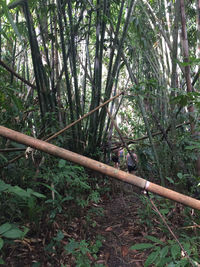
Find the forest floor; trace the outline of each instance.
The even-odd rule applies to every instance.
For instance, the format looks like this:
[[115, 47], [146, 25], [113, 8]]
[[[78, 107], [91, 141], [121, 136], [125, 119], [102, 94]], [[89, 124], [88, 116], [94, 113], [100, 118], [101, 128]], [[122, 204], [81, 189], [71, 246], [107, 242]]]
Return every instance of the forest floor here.
[[[70, 267], [79, 266], [83, 267], [94, 266], [119, 267], [142, 267], [148, 256], [148, 250], [133, 250], [129, 248], [138, 243], [147, 243], [148, 241], [145, 236], [150, 235], [156, 237], [163, 242], [170, 237], [169, 233], [164, 233], [160, 224], [160, 220], [159, 216], [153, 216], [151, 211], [151, 218], [147, 218], [145, 214], [141, 215], [146, 209], [149, 204], [139, 197], [141, 193], [139, 189], [135, 188], [131, 188], [131, 192], [119, 192], [115, 196], [110, 198], [106, 197], [102, 198], [99, 204], [93, 204], [94, 208], [103, 211], [103, 215], [92, 213], [89, 224], [83, 211], [80, 216], [75, 217], [68, 223], [65, 217], [59, 214], [52, 226], [48, 229], [42, 221], [39, 232], [34, 238], [26, 238], [22, 241], [18, 241], [8, 249], [6, 257], [6, 262], [5, 266], [14, 267], [22, 266], [26, 267], [49, 266]], [[171, 220], [171, 226], [175, 227], [179, 227], [183, 225], [184, 218], [180, 213], [176, 211]], [[77, 242], [71, 245], [72, 253], [68, 253], [62, 248], [69, 243], [69, 239], [78, 242], [85, 239], [87, 243], [86, 247], [83, 242], [81, 247], [77, 248]], [[99, 236], [101, 239], [101, 245], [95, 254], [93, 249]], [[60, 239], [57, 232], [62, 231]], [[90, 245], [90, 250], [84, 249]], [[88, 259], [91, 264], [87, 264]], [[86, 263], [81, 265], [81, 261]]]

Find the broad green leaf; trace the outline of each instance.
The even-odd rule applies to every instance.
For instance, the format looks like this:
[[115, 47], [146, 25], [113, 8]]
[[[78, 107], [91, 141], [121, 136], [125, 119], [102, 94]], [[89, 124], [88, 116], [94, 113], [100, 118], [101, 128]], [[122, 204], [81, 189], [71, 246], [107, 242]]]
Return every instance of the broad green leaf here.
[[168, 177], [165, 178], [171, 183], [174, 184], [174, 180], [172, 178]]
[[0, 192], [7, 190], [10, 186], [10, 185], [5, 183], [4, 181], [0, 180]]
[[3, 234], [1, 235], [4, 237], [10, 239], [15, 239], [22, 238], [24, 235], [24, 233], [20, 230], [16, 228], [14, 229], [9, 230]]
[[43, 194], [36, 192], [32, 192], [32, 196], [33, 195], [39, 198], [45, 198], [47, 197]]
[[167, 266], [166, 264], [171, 262], [172, 258], [170, 257], [163, 257], [165, 258], [161, 258], [157, 264], [156, 266], [162, 267]]
[[186, 251], [187, 251], [188, 255], [192, 254], [191, 253], [190, 247], [191, 247], [190, 243], [189, 242], [186, 242], [182, 243], [183, 246]]
[[165, 258], [168, 253], [169, 249], [169, 246], [166, 246], [162, 248], [160, 252], [160, 256], [161, 258]]
[[180, 265], [182, 267], [187, 266], [188, 262], [189, 261], [185, 258], [183, 258], [182, 260], [181, 258]]
[[166, 266], [169, 267], [179, 267], [180, 265], [180, 264], [172, 262], [171, 262]]
[[47, 184], [43, 183], [38, 183], [44, 186], [50, 190], [54, 192], [59, 196], [60, 194], [59, 195], [58, 191], [54, 190], [56, 189], [52, 187]]
[[147, 235], [146, 237], [145, 235], [145, 238], [153, 242], [163, 245], [165, 243], [163, 242], [157, 238], [156, 237]]
[[155, 244], [145, 243], [139, 243], [141, 244], [137, 244], [130, 247], [130, 249], [137, 250], [143, 250], [151, 248], [155, 246]]
[[200, 144], [196, 145], [192, 145], [184, 147], [188, 150], [193, 150], [198, 148], [199, 149], [200, 148]]
[[0, 235], [1, 235], [6, 232], [12, 228], [12, 225], [8, 223], [6, 223], [0, 226]]
[[170, 251], [171, 249], [171, 254], [174, 260], [176, 260], [178, 255], [180, 256], [181, 254], [181, 250], [179, 245], [177, 244], [173, 244], [175, 245], [171, 246]]
[[166, 209], [162, 209], [161, 208], [160, 213], [164, 215], [169, 213], [169, 209], [165, 208]]
[[3, 264], [1, 265], [5, 264], [5, 263], [1, 257], [0, 260], [0, 264]]
[[177, 177], [181, 179], [183, 178], [183, 174], [181, 173], [177, 173]]
[[20, 197], [27, 197], [25, 198], [30, 197], [29, 193], [26, 193], [28, 192], [18, 186], [12, 186], [14, 187], [10, 187], [9, 190], [10, 192], [15, 194], [19, 196]]
[[149, 266], [153, 263], [154, 263], [157, 258], [159, 254], [159, 251], [155, 251], [151, 253], [146, 260], [144, 264], [144, 267], [148, 267]]
[[2, 249], [4, 242], [2, 238], [0, 238], [0, 251]]

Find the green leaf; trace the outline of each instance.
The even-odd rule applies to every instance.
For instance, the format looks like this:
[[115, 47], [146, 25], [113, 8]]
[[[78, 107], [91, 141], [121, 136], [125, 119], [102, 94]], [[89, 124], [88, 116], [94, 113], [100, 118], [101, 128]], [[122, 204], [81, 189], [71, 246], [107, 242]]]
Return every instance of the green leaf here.
[[171, 262], [172, 258], [170, 257], [164, 257], [166, 258], [161, 258], [159, 261], [159, 263], [158, 261], [156, 266], [162, 267], [167, 266], [169, 265], [166, 265], [166, 264]]
[[184, 258], [180, 260], [180, 266], [183, 267], [187, 266], [188, 263], [188, 259]]
[[179, 245], [177, 244], [173, 244], [175, 245], [171, 246], [171, 250], [170, 248], [171, 252], [171, 254], [174, 260], [176, 260], [178, 255], [181, 256], [181, 250]]
[[160, 212], [162, 215], [168, 214], [169, 213], [169, 209], [165, 208], [166, 209], [161, 209]]
[[9, 231], [5, 232], [2, 236], [9, 239], [18, 239], [23, 237], [24, 235], [24, 233], [20, 230], [16, 228], [15, 229], [7, 230]]
[[168, 253], [169, 249], [169, 246], [166, 246], [162, 248], [160, 252], [160, 258], [165, 258]]
[[6, 4], [6, 1], [1, 1], [1, 4], [3, 8], [5, 15], [12, 26], [14, 31], [15, 31], [15, 33], [18, 37], [20, 41], [21, 43], [22, 41], [22, 39], [16, 24], [15, 23], [10, 12], [9, 11], [9, 10]]
[[75, 249], [79, 248], [79, 243], [77, 242], [73, 239], [71, 239], [69, 243], [63, 248], [68, 251], [69, 254], [74, 252]]
[[47, 184], [43, 183], [38, 183], [44, 186], [50, 190], [54, 192], [59, 196], [60, 194], [59, 195], [58, 191], [54, 190], [56, 189], [52, 187]]
[[9, 230], [2, 235], [4, 237], [11, 239], [15, 239], [22, 238], [24, 235], [24, 233], [20, 230], [16, 228], [14, 229]]
[[192, 145], [184, 147], [188, 150], [193, 150], [198, 148], [199, 149], [200, 148], [200, 144], [196, 145]]
[[60, 242], [64, 237], [64, 236], [63, 232], [59, 230], [56, 237], [52, 239], [56, 240], [54, 241]]
[[1, 235], [6, 232], [12, 228], [12, 225], [8, 223], [6, 223], [0, 226], [0, 235]]
[[10, 186], [10, 185], [5, 183], [4, 181], [0, 180], [0, 192], [7, 190]]
[[150, 254], [146, 260], [144, 264], [144, 267], [148, 267], [149, 266], [154, 262], [155, 262], [155, 261], [157, 258], [159, 254], [159, 250], [157, 251], [155, 251]]
[[168, 177], [165, 178], [171, 183], [174, 184], [174, 180], [172, 178]]
[[137, 250], [143, 250], [151, 248], [155, 246], [155, 244], [145, 243], [139, 243], [141, 244], [137, 244], [130, 247], [130, 249]]
[[2, 249], [4, 242], [2, 238], [0, 238], [0, 251]]
[[58, 166], [59, 168], [63, 168], [66, 164], [66, 161], [62, 159], [60, 160], [59, 161]]
[[5, 264], [5, 263], [1, 257], [0, 260], [0, 264], [3, 264], [1, 265]]
[[43, 194], [36, 192], [32, 192], [32, 196], [33, 195], [39, 198], [45, 198], [47, 197]]
[[184, 178], [183, 177], [183, 174], [181, 173], [177, 173], [177, 177], [180, 179]]
[[8, 162], [7, 158], [1, 154], [0, 153], [0, 157], [6, 162]]
[[28, 198], [26, 197], [30, 197], [30, 194], [26, 191], [18, 186], [12, 186], [9, 188], [9, 192], [13, 193], [19, 196], [19, 197], [23, 197], [21, 198], [25, 197]]
[[147, 235], [146, 237], [145, 235], [145, 238], [155, 243], [157, 243], [162, 245], [165, 243], [163, 242], [157, 238], [156, 237]]

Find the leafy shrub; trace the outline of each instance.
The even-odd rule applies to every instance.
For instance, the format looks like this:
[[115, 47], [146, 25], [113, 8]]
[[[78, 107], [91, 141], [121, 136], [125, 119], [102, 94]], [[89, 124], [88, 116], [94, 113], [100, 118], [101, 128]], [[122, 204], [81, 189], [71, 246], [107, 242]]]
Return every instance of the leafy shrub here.
[[165, 242], [164, 242], [153, 236], [146, 236], [147, 241], [148, 240], [152, 242], [150, 243], [144, 243], [136, 244], [131, 247], [131, 249], [138, 250], [145, 250], [150, 249], [151, 251], [149, 255], [144, 264], [144, 267], [152, 266], [152, 264], [157, 267], [163, 267], [167, 265], [169, 267], [178, 266], [182, 267], [183, 266], [191, 266], [191, 265], [190, 261], [192, 261], [196, 266], [196, 263], [200, 263], [199, 260], [198, 248], [200, 244], [200, 238], [198, 237], [194, 237], [190, 238], [186, 235], [185, 235], [179, 240], [182, 245], [189, 256], [191, 258], [190, 259], [189, 261], [185, 254], [181, 249], [179, 245], [177, 244], [175, 240], [169, 240]]
[[79, 242], [75, 241], [74, 239], [70, 239], [69, 243], [65, 246], [65, 249], [68, 254], [72, 254], [74, 256], [76, 264], [76, 267], [88, 267], [92, 266], [97, 267], [103, 267], [103, 265], [101, 264], [95, 264], [91, 265], [92, 263], [91, 261], [93, 260], [94, 262], [97, 258], [97, 254], [102, 245], [102, 241], [101, 243], [102, 238], [99, 236], [95, 243], [89, 243], [84, 240], [82, 240]]

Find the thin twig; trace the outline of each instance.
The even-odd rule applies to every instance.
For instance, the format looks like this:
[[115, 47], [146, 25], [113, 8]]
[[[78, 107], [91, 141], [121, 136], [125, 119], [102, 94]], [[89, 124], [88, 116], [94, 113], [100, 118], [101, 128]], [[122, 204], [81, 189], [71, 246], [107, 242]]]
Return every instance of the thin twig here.
[[154, 209], [158, 214], [165, 225], [168, 229], [171, 234], [178, 244], [186, 257], [193, 267], [195, 267], [189, 256], [187, 252], [182, 245], [170, 227], [167, 223], [167, 222], [163, 216], [158, 209], [154, 202], [150, 197], [147, 191], [147, 195], [148, 199], [152, 205]]

